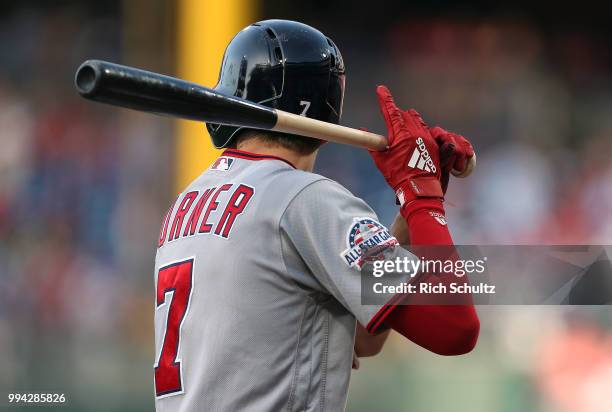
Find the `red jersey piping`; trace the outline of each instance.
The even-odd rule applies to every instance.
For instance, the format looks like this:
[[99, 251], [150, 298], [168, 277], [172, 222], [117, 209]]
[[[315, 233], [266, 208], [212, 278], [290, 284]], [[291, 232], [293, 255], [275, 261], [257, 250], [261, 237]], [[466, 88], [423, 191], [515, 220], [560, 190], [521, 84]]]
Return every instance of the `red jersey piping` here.
[[222, 156], [227, 156], [239, 158], [256, 161], [263, 160], [279, 160], [284, 162], [289, 165], [293, 168], [296, 169], [296, 168], [292, 163], [285, 159], [276, 156], [259, 154], [241, 150], [235, 149], [226, 149], [222, 154]]

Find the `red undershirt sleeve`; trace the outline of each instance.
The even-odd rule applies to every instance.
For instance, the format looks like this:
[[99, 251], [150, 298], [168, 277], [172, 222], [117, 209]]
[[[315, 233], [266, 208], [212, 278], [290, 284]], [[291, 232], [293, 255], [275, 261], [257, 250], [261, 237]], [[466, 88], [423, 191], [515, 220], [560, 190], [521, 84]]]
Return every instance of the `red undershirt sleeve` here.
[[[460, 304], [447, 305], [427, 304], [427, 298], [417, 294], [403, 299], [411, 299], [410, 304], [396, 305], [387, 313], [385, 319], [381, 322], [386, 326], [392, 328], [413, 342], [433, 352], [444, 355], [456, 355], [469, 352], [475, 346], [479, 331], [479, 321], [470, 295], [462, 295]], [[408, 224], [411, 243], [412, 246], [427, 245], [441, 245], [452, 246], [453, 242], [444, 217], [444, 209], [440, 200], [419, 200], [420, 205], [409, 210], [403, 208], [402, 213]], [[444, 252], [439, 251], [438, 248], [421, 248], [424, 259], [459, 259], [453, 247], [449, 258], [449, 248], [441, 248]], [[467, 276], [459, 278], [453, 274], [425, 274], [421, 277], [420, 282], [433, 281], [448, 284], [452, 282], [467, 282]], [[443, 252], [446, 256], [436, 256]]]

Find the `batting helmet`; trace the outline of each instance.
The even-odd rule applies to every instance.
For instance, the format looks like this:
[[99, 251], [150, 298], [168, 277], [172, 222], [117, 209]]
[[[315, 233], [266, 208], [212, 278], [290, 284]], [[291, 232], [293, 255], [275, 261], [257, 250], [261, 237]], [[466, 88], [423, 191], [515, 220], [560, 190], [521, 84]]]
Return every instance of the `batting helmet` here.
[[[252, 24], [238, 33], [226, 48], [218, 82], [215, 89], [225, 94], [239, 97], [274, 108], [332, 123], [338, 123], [341, 115], [344, 91], [345, 70], [341, 54], [333, 41], [314, 28], [298, 22], [285, 20], [267, 20]], [[241, 128], [208, 123], [207, 127], [216, 148], [226, 147]]]

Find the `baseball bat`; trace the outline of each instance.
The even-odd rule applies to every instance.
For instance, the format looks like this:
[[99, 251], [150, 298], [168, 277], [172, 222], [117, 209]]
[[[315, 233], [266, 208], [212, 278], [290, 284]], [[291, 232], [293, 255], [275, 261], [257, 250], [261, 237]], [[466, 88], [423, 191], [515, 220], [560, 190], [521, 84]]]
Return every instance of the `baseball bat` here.
[[[365, 131], [320, 121], [280, 110], [274, 109], [233, 96], [226, 95], [213, 89], [180, 79], [131, 67], [98, 60], [86, 60], [78, 69], [75, 76], [75, 84], [78, 92], [85, 98], [96, 101], [132, 109], [191, 120], [295, 134], [375, 150], [386, 150], [388, 140], [383, 136]], [[472, 161], [465, 171], [453, 174], [462, 177], [467, 176], [473, 168]]]

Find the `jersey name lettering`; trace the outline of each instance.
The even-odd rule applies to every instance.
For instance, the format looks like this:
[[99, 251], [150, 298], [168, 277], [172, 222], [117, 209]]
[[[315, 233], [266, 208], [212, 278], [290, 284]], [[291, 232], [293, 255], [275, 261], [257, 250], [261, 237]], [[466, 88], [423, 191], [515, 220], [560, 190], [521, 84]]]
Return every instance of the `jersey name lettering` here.
[[[172, 241], [184, 237], [200, 234], [211, 234], [228, 239], [232, 229], [239, 215], [243, 213], [254, 193], [254, 188], [244, 184], [224, 184], [219, 186], [204, 189], [200, 191], [191, 191], [180, 196], [164, 218], [157, 247], [163, 246], [166, 241]], [[175, 208], [174, 216], [170, 216]]]

